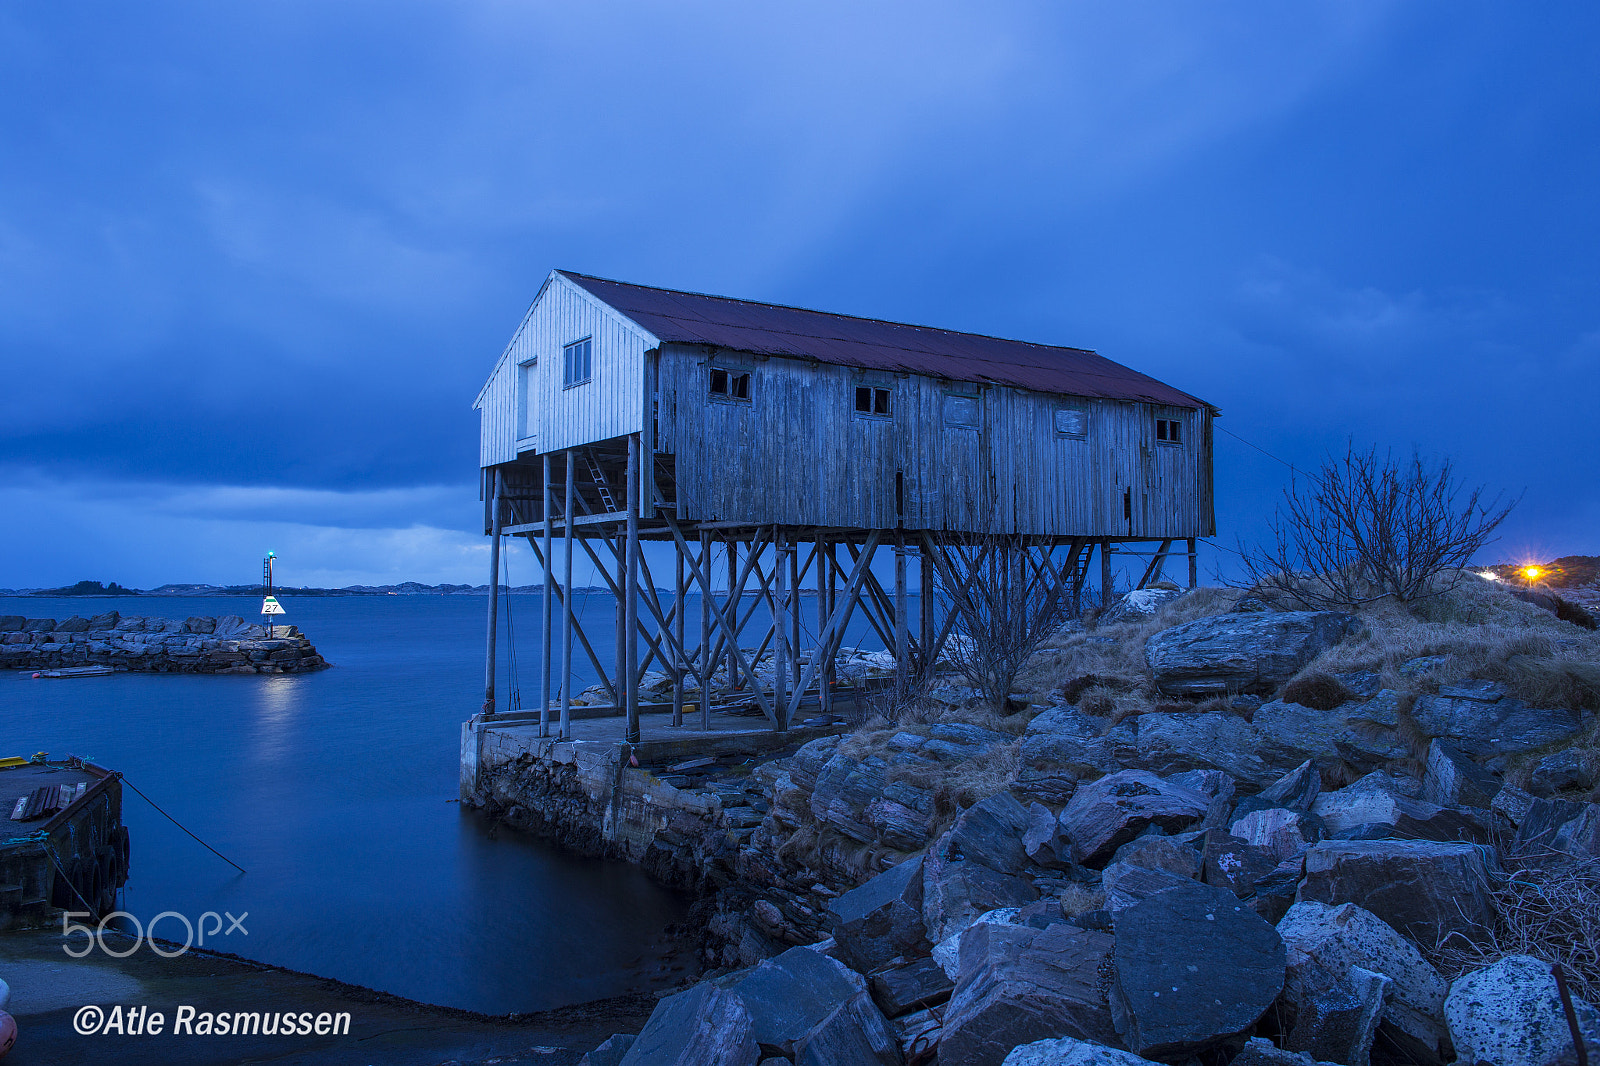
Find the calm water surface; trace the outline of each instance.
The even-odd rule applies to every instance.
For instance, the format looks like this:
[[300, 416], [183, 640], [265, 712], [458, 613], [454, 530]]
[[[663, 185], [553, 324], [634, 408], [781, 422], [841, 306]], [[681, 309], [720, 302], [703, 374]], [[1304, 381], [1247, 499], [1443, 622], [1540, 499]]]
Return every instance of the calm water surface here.
[[[133, 674], [74, 680], [32, 680], [22, 671], [0, 671], [0, 754], [79, 754], [119, 771], [203, 839], [250, 871], [243, 875], [205, 851], [128, 790], [123, 815], [132, 835], [132, 868], [123, 907], [144, 921], [161, 911], [248, 913], [247, 932], [217, 940], [220, 950], [429, 1002], [493, 1013], [535, 1010], [648, 987], [666, 946], [663, 931], [684, 916], [686, 904], [625, 863], [582, 860], [506, 831], [492, 835], [484, 821], [456, 805], [460, 724], [481, 704], [484, 599], [477, 597], [296, 598], [285, 592], [286, 622], [300, 625], [335, 668], [306, 675], [228, 676]], [[0, 599], [0, 614], [63, 618], [109, 611], [164, 617], [239, 614], [255, 622], [260, 599]], [[524, 700], [536, 691], [537, 598], [514, 598]], [[607, 634], [611, 601], [596, 596], [590, 634]], [[181, 925], [162, 922], [162, 936], [182, 935]]]

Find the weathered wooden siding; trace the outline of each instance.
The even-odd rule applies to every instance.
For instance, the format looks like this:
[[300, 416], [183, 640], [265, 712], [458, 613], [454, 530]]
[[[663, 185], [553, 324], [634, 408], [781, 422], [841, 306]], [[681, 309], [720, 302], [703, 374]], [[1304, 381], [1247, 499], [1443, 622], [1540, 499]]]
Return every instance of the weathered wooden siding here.
[[[875, 528], [986, 529], [1034, 534], [1127, 537], [1203, 536], [1213, 533], [1210, 475], [1210, 415], [1203, 411], [1047, 395], [1005, 388], [985, 388], [912, 375], [862, 374], [844, 367], [777, 358], [765, 359], [668, 345], [660, 353], [658, 450], [676, 455], [679, 515], [695, 520]], [[706, 386], [711, 365], [752, 374], [750, 403], [714, 399]], [[891, 418], [862, 417], [853, 410], [857, 385], [892, 389]], [[1056, 433], [1055, 413], [1064, 408], [1082, 409], [1087, 420], [1083, 440]], [[1184, 426], [1181, 445], [1155, 442], [1155, 418], [1177, 418]], [[950, 423], [951, 403], [974, 409], [971, 427]]]
[[[477, 403], [481, 413], [481, 463], [485, 466], [514, 460], [519, 451], [549, 451], [620, 437], [643, 429], [645, 352], [657, 343], [653, 336], [559, 275], [552, 274], [519, 326]], [[592, 339], [592, 377], [586, 384], [562, 386], [562, 352], [565, 345], [586, 338]]]

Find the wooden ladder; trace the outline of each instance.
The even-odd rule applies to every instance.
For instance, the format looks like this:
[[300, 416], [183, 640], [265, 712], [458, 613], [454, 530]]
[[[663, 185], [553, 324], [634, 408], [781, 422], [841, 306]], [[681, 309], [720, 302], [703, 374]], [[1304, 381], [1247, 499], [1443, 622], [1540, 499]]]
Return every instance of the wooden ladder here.
[[602, 469], [589, 450], [584, 448], [583, 457], [590, 477], [597, 489], [599, 495], [606, 509], [606, 513], [615, 513], [617, 509], [614, 498], [610, 490]]

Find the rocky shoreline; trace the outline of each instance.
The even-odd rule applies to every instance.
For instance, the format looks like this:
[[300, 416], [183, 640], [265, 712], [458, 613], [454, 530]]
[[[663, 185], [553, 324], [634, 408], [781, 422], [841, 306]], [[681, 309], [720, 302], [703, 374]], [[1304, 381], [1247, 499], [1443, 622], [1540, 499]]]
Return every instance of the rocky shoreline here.
[[[1448, 655], [1411, 655], [1375, 670], [1307, 671], [1343, 643], [1366, 639], [1362, 618], [1272, 610], [1242, 602], [1231, 611], [1165, 628], [1140, 641], [1150, 684], [1177, 703], [1122, 717], [1087, 699], [1082, 677], [1043, 697], [1019, 732], [963, 721], [959, 700], [917, 722], [810, 740], [793, 753], [761, 761], [716, 758], [584, 772], [582, 751], [490, 767], [473, 798], [514, 825], [638, 862], [664, 881], [697, 891], [708, 979], [662, 1002], [638, 1036], [620, 1034], [585, 1060], [600, 1064], [717, 1063], [1170, 1064], [1177, 1066], [1443, 1065], [1566, 1066], [1578, 1052], [1550, 963], [1564, 959], [1578, 1040], [1600, 1051], [1594, 960], [1530, 937], [1510, 897], [1530, 885], [1569, 885], [1577, 921], [1600, 921], [1600, 820], [1593, 703], [1533, 706], [1497, 680], [1467, 677]], [[1535, 619], [1539, 636], [1569, 660], [1585, 634]], [[629, 834], [606, 835], [622, 810], [632, 810]]]
[[0, 668], [41, 671], [96, 666], [131, 672], [227, 674], [273, 674], [305, 672], [327, 668], [329, 664], [295, 626], [275, 625], [269, 637], [266, 627], [246, 622], [241, 616], [196, 616], [181, 620], [152, 617], [130, 617], [111, 611], [85, 619], [77, 616], [64, 620], [0, 615]]

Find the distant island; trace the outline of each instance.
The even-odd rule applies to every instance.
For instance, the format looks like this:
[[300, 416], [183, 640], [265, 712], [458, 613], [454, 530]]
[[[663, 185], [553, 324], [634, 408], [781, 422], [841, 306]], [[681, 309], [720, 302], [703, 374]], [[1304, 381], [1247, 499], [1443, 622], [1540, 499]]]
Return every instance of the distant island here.
[[[0, 596], [27, 597], [61, 597], [70, 596], [99, 597], [245, 597], [263, 595], [263, 587], [260, 583], [225, 586], [173, 583], [146, 590], [127, 588], [115, 582], [80, 581], [73, 585], [57, 588], [0, 588]], [[275, 594], [287, 597], [335, 597], [403, 595], [468, 595], [487, 596], [489, 585], [444, 584], [430, 585], [414, 582], [404, 582], [392, 585], [355, 585], [337, 588], [275, 586]], [[542, 583], [510, 587], [502, 585], [499, 591], [522, 595], [539, 595], [544, 591]], [[573, 589], [580, 594], [610, 594], [606, 586], [584, 586]], [[670, 590], [657, 589], [658, 594], [670, 594]]]

